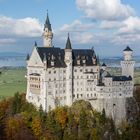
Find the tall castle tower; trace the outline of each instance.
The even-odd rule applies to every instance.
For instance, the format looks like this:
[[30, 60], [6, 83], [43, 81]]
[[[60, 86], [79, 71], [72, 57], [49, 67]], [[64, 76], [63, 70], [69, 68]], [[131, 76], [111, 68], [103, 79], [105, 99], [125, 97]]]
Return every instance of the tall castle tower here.
[[72, 97], [73, 99], [72, 94], [73, 91], [72, 86], [72, 49], [70, 40], [69, 35], [68, 33], [67, 43], [66, 41], [65, 56], [65, 62], [67, 66], [66, 67], [66, 105], [68, 105], [68, 106], [72, 105]]
[[122, 75], [124, 76], [128, 76], [126, 77], [131, 76], [133, 80], [134, 74], [134, 67], [135, 61], [132, 60], [132, 56], [133, 50], [132, 51], [128, 45], [125, 50], [124, 48], [123, 54], [124, 52], [124, 59], [125, 60], [121, 61], [122, 71]]
[[44, 42], [43, 40], [44, 44], [44, 47], [52, 47], [53, 46], [52, 43], [53, 35], [51, 26], [48, 14], [47, 12], [47, 16], [46, 21], [44, 25], [44, 29], [43, 38]]

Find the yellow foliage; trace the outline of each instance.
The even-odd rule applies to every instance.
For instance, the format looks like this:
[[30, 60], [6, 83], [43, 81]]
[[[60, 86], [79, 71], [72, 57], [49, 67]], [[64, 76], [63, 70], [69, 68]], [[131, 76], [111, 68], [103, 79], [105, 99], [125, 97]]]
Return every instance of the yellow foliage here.
[[9, 118], [8, 120], [7, 118], [6, 126], [5, 130], [7, 138], [14, 139], [15, 139], [15, 135], [17, 134], [19, 130], [21, 125], [22, 125], [22, 121], [16, 118]]
[[41, 120], [37, 117], [33, 119], [32, 124], [32, 129], [34, 133], [34, 135], [38, 137], [41, 136], [42, 133]]
[[56, 111], [56, 120], [61, 126], [63, 130], [66, 125], [68, 116], [68, 115], [66, 110], [63, 109], [65, 108], [57, 108]]

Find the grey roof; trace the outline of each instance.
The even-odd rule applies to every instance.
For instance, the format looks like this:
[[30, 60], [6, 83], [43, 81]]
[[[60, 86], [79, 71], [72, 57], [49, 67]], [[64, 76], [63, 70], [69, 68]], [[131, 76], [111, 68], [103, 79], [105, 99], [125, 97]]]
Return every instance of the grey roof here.
[[130, 75], [129, 77], [125, 76], [113, 76], [112, 79], [113, 77], [113, 81], [131, 81], [132, 79], [132, 77]]
[[123, 51], [133, 51], [128, 45]]
[[52, 30], [49, 18], [48, 14], [47, 12], [47, 17], [44, 25], [44, 29], [47, 28], [48, 28], [49, 31], [53, 31]]
[[66, 49], [72, 49], [70, 40], [69, 35], [68, 33], [68, 36], [66, 44]]
[[[54, 67], [66, 67], [65, 60], [64, 61], [65, 53], [65, 49], [55, 48], [39, 47], [36, 48], [39, 54], [42, 61], [42, 63], [44, 59], [44, 55], [46, 58], [45, 58], [47, 61], [47, 65], [48, 67], [52, 67], [51, 64], [52, 58], [52, 54], [54, 59], [53, 62], [54, 60]], [[76, 66], [80, 66], [78, 65], [83, 66], [84, 64], [84, 59], [85, 61], [85, 65], [89, 66], [93, 66], [94, 65], [92, 59], [92, 58], [94, 54], [94, 52], [90, 49], [73, 49], [72, 51], [73, 65]], [[79, 58], [80, 63], [78, 64], [77, 65], [77, 61]]]
[[[59, 48], [55, 48], [51, 47], [53, 48], [41, 47], [37, 47], [37, 50], [39, 54], [42, 61], [44, 61], [44, 59], [47, 60], [47, 66], [49, 67], [53, 67], [51, 65], [51, 61], [54, 61], [54, 67], [66, 67], [66, 65], [64, 61], [64, 50], [63, 50]], [[52, 60], [53, 57], [54, 60]], [[47, 58], [44, 58], [45, 57]]]

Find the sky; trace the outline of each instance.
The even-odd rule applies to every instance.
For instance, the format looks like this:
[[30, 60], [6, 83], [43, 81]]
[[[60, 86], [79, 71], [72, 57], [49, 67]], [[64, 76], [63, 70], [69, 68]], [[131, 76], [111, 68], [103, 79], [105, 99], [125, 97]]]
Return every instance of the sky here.
[[133, 50], [135, 55], [139, 55], [140, 49], [140, 0], [26, 0], [22, 1], [16, 0], [0, 0], [0, 52], [10, 52], [31, 53], [34, 45], [34, 41], [37, 41], [38, 46], [43, 46], [43, 40], [42, 38], [43, 28], [47, 13], [48, 9], [50, 21], [53, 29], [54, 36], [53, 41], [54, 47], [66, 48], [65, 47], [68, 32], [70, 35], [71, 42], [72, 44], [72, 48], [81, 48], [86, 49], [94, 47], [97, 54], [101, 56], [122, 56], [122, 51], [128, 44]]

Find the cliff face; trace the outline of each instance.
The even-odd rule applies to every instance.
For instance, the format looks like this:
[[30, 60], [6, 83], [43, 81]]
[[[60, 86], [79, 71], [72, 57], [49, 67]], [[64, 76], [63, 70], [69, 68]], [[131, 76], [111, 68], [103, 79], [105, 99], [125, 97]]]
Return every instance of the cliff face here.
[[136, 85], [134, 89], [134, 97], [133, 98], [131, 97], [132, 98], [127, 98], [126, 101], [126, 119], [129, 120], [127, 121], [131, 123], [136, 121], [138, 119], [140, 112], [140, 85]]

